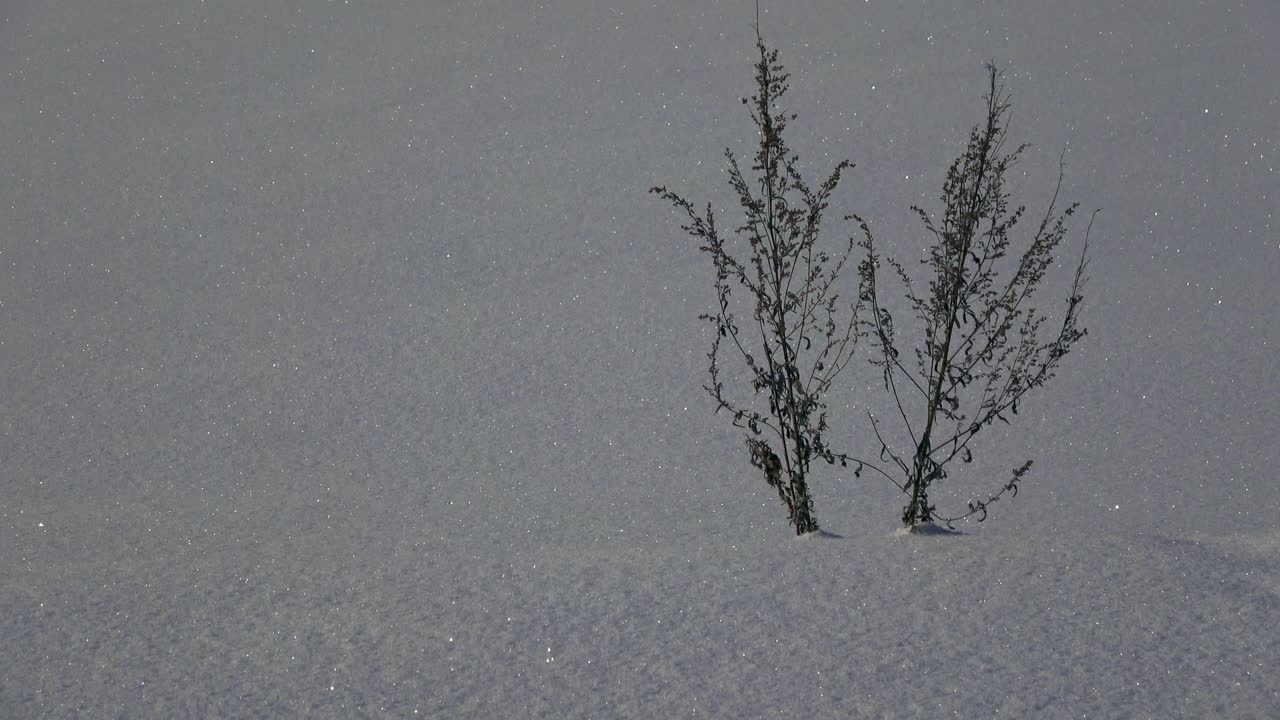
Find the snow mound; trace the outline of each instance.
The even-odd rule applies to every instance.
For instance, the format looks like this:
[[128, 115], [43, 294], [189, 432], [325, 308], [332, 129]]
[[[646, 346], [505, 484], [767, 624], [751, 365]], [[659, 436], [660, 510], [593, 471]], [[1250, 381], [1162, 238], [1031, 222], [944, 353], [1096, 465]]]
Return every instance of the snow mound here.
[[893, 536], [898, 537], [904, 537], [916, 535], [931, 536], [958, 536], [966, 534], [958, 530], [950, 529], [935, 523], [929, 522], [910, 527], [902, 527], [894, 531]]

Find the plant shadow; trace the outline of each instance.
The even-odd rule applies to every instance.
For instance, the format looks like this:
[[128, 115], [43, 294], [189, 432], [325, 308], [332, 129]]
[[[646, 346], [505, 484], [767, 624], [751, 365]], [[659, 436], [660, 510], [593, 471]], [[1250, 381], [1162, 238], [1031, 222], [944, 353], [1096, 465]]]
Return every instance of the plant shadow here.
[[903, 536], [964, 536], [968, 534], [956, 529], [952, 529], [935, 523], [929, 522], [910, 527], [899, 528], [893, 532], [894, 537]]

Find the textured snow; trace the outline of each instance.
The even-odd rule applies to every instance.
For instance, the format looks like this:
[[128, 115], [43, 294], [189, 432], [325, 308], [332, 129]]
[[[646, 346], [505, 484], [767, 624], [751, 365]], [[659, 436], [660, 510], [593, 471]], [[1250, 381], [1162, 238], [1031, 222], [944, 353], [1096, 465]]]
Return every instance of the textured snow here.
[[[887, 251], [909, 260], [924, 242], [907, 206], [932, 202], [979, 109], [983, 60], [1005, 65], [1014, 96], [1013, 137], [1034, 143], [1018, 195], [1036, 209], [1052, 189], [1059, 152], [1066, 150], [1064, 197], [1098, 208], [1085, 321], [1091, 333], [1008, 431], [992, 431], [934, 499], [953, 508], [995, 487], [1028, 456], [1037, 462], [1018, 493], [955, 534], [893, 535], [902, 500], [888, 484], [822, 466], [814, 480], [823, 541], [793, 541], [781, 508], [701, 389], [708, 338], [696, 318], [713, 301], [706, 268], [668, 208], [644, 192], [655, 183], [731, 211], [720, 152], [749, 149], [753, 6], [747, 2], [244, 2], [16, 2], [0, 9], [0, 717], [997, 717], [1280, 717], [1280, 488], [1277, 467], [1280, 234], [1280, 6], [1260, 0], [1210, 4], [1153, 2], [764, 3], [763, 30], [793, 74], [791, 144], [815, 177], [846, 156], [854, 162], [830, 215], [861, 212]], [[858, 367], [833, 412], [857, 443], [865, 410], [881, 408], [873, 369]], [[1041, 306], [1060, 304], [1061, 285], [1047, 288]]]

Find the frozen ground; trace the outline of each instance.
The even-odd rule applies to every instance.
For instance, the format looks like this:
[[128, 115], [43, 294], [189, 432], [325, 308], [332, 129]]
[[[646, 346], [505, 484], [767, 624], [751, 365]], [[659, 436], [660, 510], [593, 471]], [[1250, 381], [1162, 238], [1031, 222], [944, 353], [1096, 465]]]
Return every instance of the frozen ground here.
[[[437, 2], [14, 2], [0, 7], [0, 718], [337, 717], [1280, 717], [1280, 491], [1276, 475], [1280, 159], [1280, 8], [1274, 3], [789, 2], [763, 14], [764, 30], [794, 74], [792, 143], [817, 173], [845, 155], [855, 162], [836, 210], [859, 210], [900, 258], [919, 249], [906, 206], [931, 199], [976, 112], [984, 59], [1010, 68], [1015, 137], [1033, 142], [1022, 196], [1034, 204], [1050, 187], [1059, 150], [1067, 148], [1067, 197], [1098, 208], [1085, 343], [1007, 434], [978, 448], [978, 462], [940, 500], [959, 502], [1030, 455], [1037, 462], [1019, 497], [957, 536], [893, 537], [899, 497], [873, 481], [825, 471], [816, 478], [819, 520], [838, 537], [792, 540], [779, 507], [700, 391], [706, 342], [694, 317], [712, 301], [703, 266], [666, 207], [643, 193], [655, 182], [727, 206], [719, 149], [751, 141], [739, 96], [750, 93], [750, 2]], [[837, 415], [852, 422], [880, 402], [856, 373]]]

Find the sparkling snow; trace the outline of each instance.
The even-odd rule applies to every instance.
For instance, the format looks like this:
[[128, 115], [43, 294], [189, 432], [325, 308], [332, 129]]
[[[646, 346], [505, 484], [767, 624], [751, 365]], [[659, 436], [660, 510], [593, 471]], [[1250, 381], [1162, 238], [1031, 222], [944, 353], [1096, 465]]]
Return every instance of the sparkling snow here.
[[[1059, 151], [1066, 150], [1064, 197], [1098, 208], [1085, 319], [1090, 335], [1008, 431], [993, 430], [935, 500], [958, 507], [1030, 456], [1037, 462], [1018, 495], [954, 534], [893, 535], [901, 500], [888, 485], [821, 466], [814, 480], [822, 540], [793, 542], [781, 509], [701, 390], [708, 337], [696, 318], [713, 301], [705, 263], [647, 187], [660, 183], [731, 212], [721, 150], [747, 151], [752, 129], [738, 98], [751, 92], [753, 4], [541, 2], [85, 2], [6, 3], [0, 15], [0, 715], [7, 717], [998, 717], [1280, 717], [1280, 484], [1277, 479], [1280, 234], [1280, 5], [1260, 0], [1205, 4], [1155, 2], [763, 3], [763, 31], [793, 75], [791, 143], [814, 176], [846, 156], [854, 162], [830, 213], [832, 239], [847, 235], [834, 219], [857, 210], [898, 258], [911, 259], [923, 241], [907, 207], [935, 201], [943, 172], [979, 112], [983, 60], [1004, 65], [1014, 97], [1013, 138], [1032, 142], [1016, 197], [1035, 209], [1051, 190]], [[859, 439], [859, 419], [881, 402], [873, 370], [852, 368], [834, 417]], [[1045, 287], [1042, 308], [1058, 306], [1060, 287]]]

